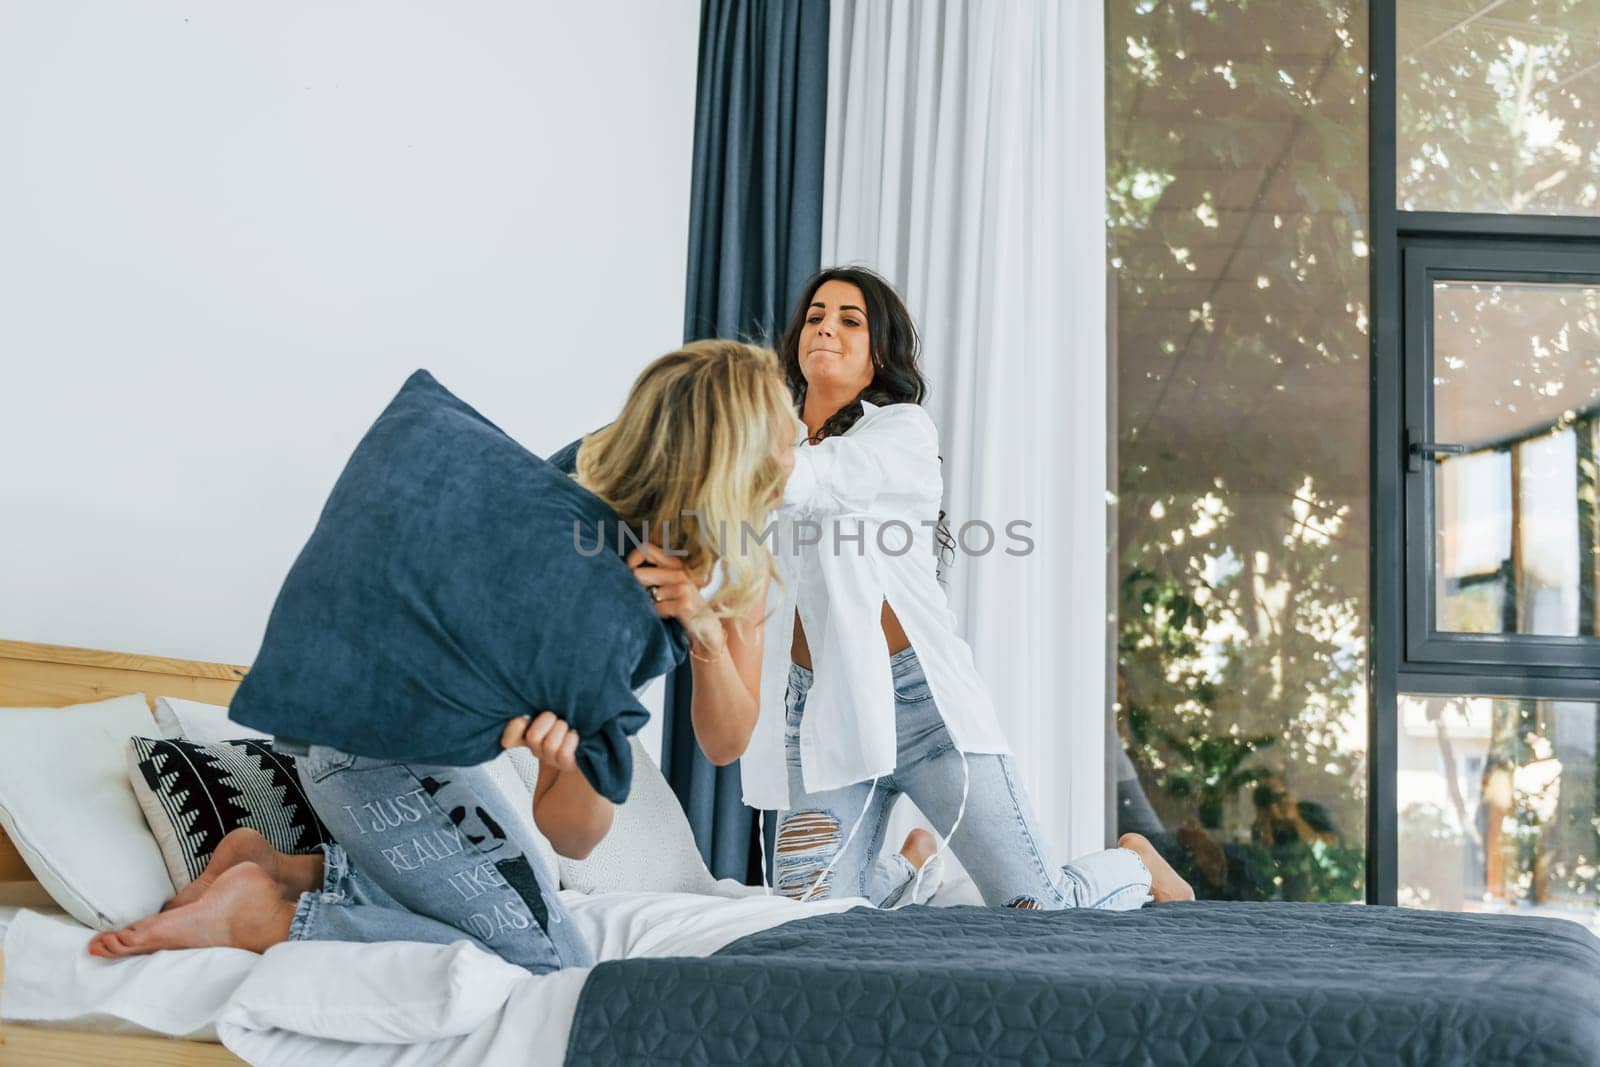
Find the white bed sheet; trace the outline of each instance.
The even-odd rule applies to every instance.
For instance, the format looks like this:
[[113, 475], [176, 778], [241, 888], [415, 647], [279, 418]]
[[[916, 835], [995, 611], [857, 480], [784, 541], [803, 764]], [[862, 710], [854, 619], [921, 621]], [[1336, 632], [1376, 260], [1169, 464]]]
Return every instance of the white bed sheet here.
[[[85, 1013], [62, 1019], [33, 1019], [28, 1024], [45, 1027], [64, 1027], [83, 1032], [117, 1034], [151, 1034], [157, 1032], [118, 1017], [101, 1013]], [[28, 911], [36, 918], [58, 918], [69, 926], [77, 927], [76, 922], [57, 906], [46, 907], [7, 905], [0, 907], [0, 947], [4, 946], [9, 924], [21, 913]], [[0, 991], [0, 1020], [7, 1020], [4, 992]], [[213, 1027], [213, 1036], [207, 1037], [204, 1031], [196, 1035], [197, 1040], [215, 1040]]]
[[[68, 918], [0, 911], [6, 956], [6, 976], [0, 1018], [114, 1032], [149, 1032], [221, 1042], [253, 1064], [327, 1063], [359, 1067], [374, 1065], [560, 1064], [587, 969], [573, 969], [535, 977], [463, 942], [448, 946], [395, 942], [371, 945], [293, 941], [261, 955], [231, 949], [190, 950], [112, 961], [87, 956], [90, 930]], [[739, 937], [807, 916], [837, 912], [867, 903], [859, 899], [800, 904], [781, 897], [748, 894], [730, 898], [668, 893], [580, 894], [564, 890], [562, 900], [600, 961], [641, 957], [708, 955]]]

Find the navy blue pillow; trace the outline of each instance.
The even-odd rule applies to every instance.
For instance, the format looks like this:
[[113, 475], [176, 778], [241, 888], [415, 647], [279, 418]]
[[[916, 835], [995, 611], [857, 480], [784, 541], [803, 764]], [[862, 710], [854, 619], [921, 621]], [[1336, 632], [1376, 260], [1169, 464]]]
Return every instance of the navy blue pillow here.
[[[419, 369], [359, 443], [278, 595], [259, 654], [229, 707], [232, 720], [283, 737], [376, 758], [457, 766], [479, 764], [498, 756], [502, 728], [513, 717], [552, 709], [580, 732], [577, 765], [598, 792], [617, 803], [627, 797], [633, 765], [627, 741], [649, 718], [634, 691], [680, 662], [687, 644], [677, 623], [664, 623], [617, 552], [619, 519], [604, 502], [511, 438]], [[606, 547], [595, 552], [602, 529]]]

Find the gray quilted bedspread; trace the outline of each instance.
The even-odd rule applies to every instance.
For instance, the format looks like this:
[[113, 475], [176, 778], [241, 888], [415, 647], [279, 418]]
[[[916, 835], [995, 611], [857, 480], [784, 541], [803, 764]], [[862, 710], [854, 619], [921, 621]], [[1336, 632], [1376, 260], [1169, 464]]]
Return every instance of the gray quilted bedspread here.
[[1600, 1064], [1600, 945], [1579, 925], [1548, 919], [1442, 914], [1389, 908], [1308, 904], [1204, 903], [1150, 907], [1138, 912], [1031, 912], [973, 908], [855, 911], [801, 920], [741, 939], [709, 958], [638, 959], [600, 964], [586, 982], [569, 1041], [568, 1063], [868, 1064], [988, 1063], [1275, 1064]]

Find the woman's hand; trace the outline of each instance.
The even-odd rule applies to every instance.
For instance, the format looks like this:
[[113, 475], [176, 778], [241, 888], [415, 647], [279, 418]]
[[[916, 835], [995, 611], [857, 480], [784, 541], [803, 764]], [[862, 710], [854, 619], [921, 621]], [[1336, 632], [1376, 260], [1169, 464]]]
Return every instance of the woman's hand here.
[[532, 718], [524, 716], [510, 720], [502, 732], [501, 748], [525, 747], [538, 759], [539, 774], [533, 790], [532, 813], [534, 823], [559, 855], [575, 859], [585, 858], [606, 833], [612, 822], [612, 805], [597, 793], [576, 770], [575, 755], [580, 736], [552, 711], [545, 711]]
[[501, 741], [502, 748], [525, 747], [537, 758], [542, 769], [547, 766], [553, 770], [568, 771], [576, 769], [575, 753], [580, 739], [578, 734], [553, 712], [545, 711], [533, 718], [523, 716], [510, 720], [503, 731]]
[[635, 577], [650, 593], [659, 618], [678, 618], [694, 645], [703, 650], [719, 651], [725, 647], [726, 640], [722, 624], [712, 611], [702, 595], [701, 588], [687, 571], [682, 558], [671, 555], [652, 543], [634, 548], [626, 560]]

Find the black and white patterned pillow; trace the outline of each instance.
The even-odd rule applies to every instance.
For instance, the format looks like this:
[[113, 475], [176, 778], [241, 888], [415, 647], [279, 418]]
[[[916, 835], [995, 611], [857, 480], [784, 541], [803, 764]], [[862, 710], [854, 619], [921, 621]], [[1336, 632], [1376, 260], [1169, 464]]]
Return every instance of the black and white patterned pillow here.
[[128, 757], [130, 783], [161, 851], [175, 888], [180, 890], [202, 873], [219, 842], [230, 831], [244, 826], [260, 832], [273, 847], [285, 853], [310, 853], [331, 839], [303, 793], [293, 758], [260, 739], [240, 739], [204, 744], [184, 740], [135, 737], [129, 740]]

